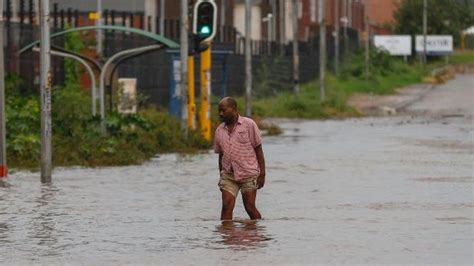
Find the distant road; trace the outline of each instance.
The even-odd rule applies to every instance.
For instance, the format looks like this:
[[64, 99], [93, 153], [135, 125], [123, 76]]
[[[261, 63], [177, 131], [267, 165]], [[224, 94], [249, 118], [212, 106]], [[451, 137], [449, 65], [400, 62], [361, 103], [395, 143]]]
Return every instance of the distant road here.
[[419, 101], [406, 108], [407, 113], [408, 112], [435, 114], [446, 116], [455, 115], [461, 115], [474, 116], [474, 74], [463, 74], [461, 75], [457, 75], [456, 78], [442, 85], [436, 87], [422, 99]]

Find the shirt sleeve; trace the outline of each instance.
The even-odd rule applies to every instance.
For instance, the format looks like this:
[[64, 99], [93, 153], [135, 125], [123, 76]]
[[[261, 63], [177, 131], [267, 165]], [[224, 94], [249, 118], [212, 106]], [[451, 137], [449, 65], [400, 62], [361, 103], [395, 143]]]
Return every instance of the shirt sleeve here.
[[253, 147], [254, 148], [255, 148], [262, 144], [262, 141], [261, 132], [256, 123], [252, 120], [251, 121], [251, 125], [249, 126], [249, 130], [250, 140]]

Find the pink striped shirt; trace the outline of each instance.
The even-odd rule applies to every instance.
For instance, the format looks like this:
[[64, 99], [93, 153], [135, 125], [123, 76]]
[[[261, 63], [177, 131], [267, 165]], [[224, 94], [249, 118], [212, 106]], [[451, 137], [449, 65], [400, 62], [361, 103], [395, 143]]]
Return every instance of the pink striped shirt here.
[[258, 176], [260, 171], [256, 155], [255, 148], [262, 144], [261, 134], [256, 124], [252, 119], [245, 117], [239, 116], [238, 120], [232, 132], [229, 132], [229, 128], [223, 123], [220, 124], [216, 130], [215, 135], [214, 151], [219, 154], [223, 154], [222, 163], [222, 171], [227, 174], [233, 174], [236, 181]]

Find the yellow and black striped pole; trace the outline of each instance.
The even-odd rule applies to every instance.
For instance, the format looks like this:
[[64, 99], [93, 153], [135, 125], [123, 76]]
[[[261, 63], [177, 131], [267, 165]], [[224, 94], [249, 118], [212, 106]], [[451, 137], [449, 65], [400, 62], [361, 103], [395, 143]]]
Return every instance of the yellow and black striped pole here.
[[195, 70], [195, 65], [194, 54], [193, 56], [192, 54], [188, 56], [188, 128], [192, 129], [196, 129], [196, 114], [195, 93], [195, 73], [194, 68]]
[[209, 48], [203, 51], [201, 54], [200, 82], [201, 88], [200, 101], [201, 101], [199, 118], [200, 122], [200, 129], [203, 136], [206, 140], [210, 141], [211, 139], [211, 84], [211, 45], [209, 42]]

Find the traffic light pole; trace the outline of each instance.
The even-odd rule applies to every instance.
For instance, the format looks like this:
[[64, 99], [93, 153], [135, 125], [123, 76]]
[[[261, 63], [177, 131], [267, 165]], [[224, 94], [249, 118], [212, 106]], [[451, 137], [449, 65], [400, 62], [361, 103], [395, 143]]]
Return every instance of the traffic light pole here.
[[195, 93], [195, 65], [194, 54], [190, 53], [188, 57], [188, 128], [192, 129], [192, 130], [196, 129], [196, 114]]
[[202, 52], [201, 55], [200, 77], [201, 85], [200, 98], [201, 102], [200, 111], [200, 122], [201, 132], [204, 138], [209, 141], [211, 140], [211, 103], [210, 101], [211, 93], [211, 45], [209, 42], [209, 48]]
[[[215, 35], [216, 31], [217, 7], [214, 1], [210, 0], [198, 0], [194, 7], [193, 18], [193, 26], [194, 54], [201, 52], [201, 56], [200, 79], [201, 83], [200, 94], [200, 100], [201, 102], [199, 114], [200, 130], [203, 137], [210, 142], [211, 138], [211, 42]], [[190, 82], [194, 82], [194, 76], [188, 75]], [[189, 105], [190, 109], [194, 103], [190, 101]], [[205, 47], [200, 47], [202, 43]]]

